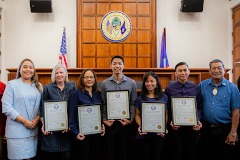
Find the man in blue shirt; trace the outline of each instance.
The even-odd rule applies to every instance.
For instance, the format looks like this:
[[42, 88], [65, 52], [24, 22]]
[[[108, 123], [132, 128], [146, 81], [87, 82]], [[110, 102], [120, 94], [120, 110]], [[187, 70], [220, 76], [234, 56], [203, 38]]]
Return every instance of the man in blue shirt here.
[[202, 138], [204, 147], [203, 149], [204, 159], [231, 159], [233, 150], [232, 145], [234, 145], [237, 139], [237, 128], [239, 121], [239, 93], [238, 89], [235, 85], [224, 78], [225, 70], [223, 62], [219, 59], [215, 59], [209, 63], [210, 68], [209, 72], [212, 78], [206, 80], [200, 83], [201, 92], [203, 97], [203, 120]]
[[202, 104], [202, 98], [200, 88], [198, 85], [187, 81], [190, 73], [188, 65], [184, 62], [179, 62], [175, 67], [175, 74], [178, 80], [178, 81], [166, 87], [165, 92], [165, 93], [168, 97], [170, 106], [169, 107], [169, 120], [171, 127], [170, 125], [169, 132], [169, 137], [171, 146], [172, 154], [169, 154], [170, 158], [170, 159], [179, 160], [183, 157], [185, 157], [183, 159], [189, 160], [193, 160], [195, 159], [195, 155], [198, 142], [198, 132], [202, 126], [201, 122], [199, 121], [198, 121], [199, 125], [193, 126], [173, 126], [172, 122], [171, 101], [171, 96], [194, 96], [196, 97], [198, 113], [198, 120], [200, 120], [201, 118]]
[[[117, 55], [112, 58], [111, 62], [111, 66], [110, 66], [113, 72], [113, 75], [107, 79], [103, 81], [101, 88], [101, 95], [103, 100], [102, 115], [103, 123], [105, 124], [106, 128], [106, 137], [107, 155], [107, 159], [110, 160], [127, 160], [129, 156], [130, 145], [131, 135], [131, 123], [133, 122], [135, 114], [135, 108], [134, 103], [137, 98], [137, 92], [136, 85], [135, 81], [129, 78], [123, 74], [124, 62], [123, 58], [122, 57]], [[107, 117], [107, 107], [106, 102], [107, 104], [106, 93], [108, 91], [112, 91], [114, 90], [128, 90], [129, 92], [129, 107], [130, 119], [112, 120], [108, 120]]]

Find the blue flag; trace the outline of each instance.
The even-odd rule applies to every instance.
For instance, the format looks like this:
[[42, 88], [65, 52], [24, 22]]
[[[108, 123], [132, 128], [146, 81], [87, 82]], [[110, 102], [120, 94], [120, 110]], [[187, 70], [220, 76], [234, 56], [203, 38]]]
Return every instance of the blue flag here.
[[168, 68], [169, 66], [168, 60], [166, 52], [165, 39], [165, 35], [163, 30], [162, 39], [161, 48], [160, 63], [160, 68]]

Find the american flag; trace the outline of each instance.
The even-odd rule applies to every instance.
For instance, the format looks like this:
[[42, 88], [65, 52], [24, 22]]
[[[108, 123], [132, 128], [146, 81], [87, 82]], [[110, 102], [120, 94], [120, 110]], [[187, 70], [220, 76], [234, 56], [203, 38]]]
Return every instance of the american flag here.
[[66, 40], [66, 34], [65, 29], [64, 27], [63, 33], [61, 45], [59, 58], [59, 62], [58, 63], [63, 65], [67, 68], [68, 68], [67, 59], [67, 55]]

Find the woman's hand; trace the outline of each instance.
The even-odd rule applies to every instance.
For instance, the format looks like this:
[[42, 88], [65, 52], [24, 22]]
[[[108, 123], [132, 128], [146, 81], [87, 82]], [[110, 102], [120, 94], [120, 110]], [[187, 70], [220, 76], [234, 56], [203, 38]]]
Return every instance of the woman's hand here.
[[63, 130], [62, 133], [67, 133], [71, 130], [69, 126], [69, 129]]
[[144, 132], [141, 132], [141, 127], [139, 125], [138, 130], [139, 134], [142, 135], [146, 135], [148, 133]]
[[101, 136], [104, 136], [105, 134], [105, 127], [103, 123], [102, 126], [102, 130], [101, 130], [102, 132]]
[[44, 131], [44, 121], [42, 121], [42, 128], [41, 129], [44, 135], [53, 134], [52, 132]]
[[79, 133], [76, 137], [76, 139], [80, 140], [84, 140], [85, 136]]
[[27, 129], [31, 129], [35, 128], [35, 124], [33, 122], [26, 119], [25, 118], [22, 122], [22, 123]]

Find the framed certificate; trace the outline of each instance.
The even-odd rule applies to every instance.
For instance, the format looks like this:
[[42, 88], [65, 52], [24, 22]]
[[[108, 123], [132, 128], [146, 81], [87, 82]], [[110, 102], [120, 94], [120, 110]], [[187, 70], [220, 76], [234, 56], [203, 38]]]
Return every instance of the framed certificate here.
[[101, 133], [101, 115], [100, 108], [101, 104], [94, 104], [90, 105], [90, 104], [88, 105], [78, 105], [78, 115], [79, 129], [79, 133], [83, 135], [87, 135]]
[[164, 102], [141, 102], [141, 117], [142, 115], [141, 122], [141, 131], [143, 132], [162, 133], [166, 133], [166, 103]]
[[67, 106], [67, 102], [65, 101], [45, 101], [43, 102], [44, 106], [44, 130], [47, 131], [51, 132], [52, 131], [62, 131], [68, 129], [68, 123]]
[[115, 91], [108, 91], [106, 92], [107, 102], [107, 113], [108, 119], [122, 119], [120, 118], [128, 119], [130, 118], [129, 109], [129, 105], [128, 90], [117, 90]]
[[196, 101], [196, 97], [194, 96], [186, 96], [182, 97], [176, 96], [172, 96], [171, 99], [172, 105], [172, 109], [173, 125], [178, 126], [191, 126], [198, 125], [197, 110], [196, 105], [197, 107]]

